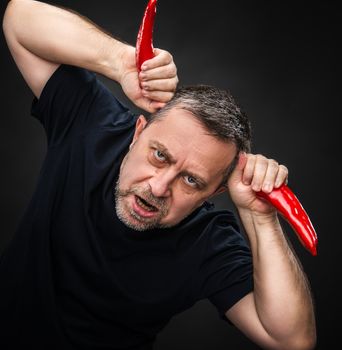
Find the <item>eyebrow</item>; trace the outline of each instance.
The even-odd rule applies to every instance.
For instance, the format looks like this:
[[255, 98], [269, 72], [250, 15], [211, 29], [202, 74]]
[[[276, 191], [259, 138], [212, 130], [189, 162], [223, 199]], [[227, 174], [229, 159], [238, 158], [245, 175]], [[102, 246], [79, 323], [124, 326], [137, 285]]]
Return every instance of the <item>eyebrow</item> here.
[[[149, 146], [153, 148], [153, 147], [156, 148], [162, 152], [167, 159], [169, 163], [173, 164], [177, 163], [176, 162], [175, 158], [171, 155], [166, 146], [159, 142], [154, 140], [149, 142]], [[181, 173], [184, 175], [187, 175], [192, 177], [196, 179], [200, 187], [201, 186], [203, 188], [207, 186], [207, 181], [206, 181], [200, 176], [199, 175], [189, 171], [185, 171]]]
[[166, 147], [166, 146], [157, 141], [150, 141], [149, 144], [150, 147], [155, 147], [159, 149], [166, 157], [170, 163], [175, 164], [176, 162], [175, 158], [172, 156]]

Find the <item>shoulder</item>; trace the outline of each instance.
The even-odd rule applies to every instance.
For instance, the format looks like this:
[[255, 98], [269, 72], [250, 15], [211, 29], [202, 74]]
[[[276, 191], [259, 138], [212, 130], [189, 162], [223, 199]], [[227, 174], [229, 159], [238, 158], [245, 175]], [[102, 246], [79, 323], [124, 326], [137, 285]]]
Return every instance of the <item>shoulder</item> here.
[[43, 90], [39, 99], [35, 98], [32, 105], [31, 114], [39, 120], [45, 128], [48, 136], [49, 145], [55, 145], [70, 136], [88, 131], [93, 131], [98, 129], [107, 128], [114, 130], [120, 130], [134, 126], [137, 117], [131, 112], [129, 108], [119, 101], [117, 97], [113, 94], [109, 87], [104, 84], [95, 73], [79, 67], [67, 65], [60, 65], [47, 82]]

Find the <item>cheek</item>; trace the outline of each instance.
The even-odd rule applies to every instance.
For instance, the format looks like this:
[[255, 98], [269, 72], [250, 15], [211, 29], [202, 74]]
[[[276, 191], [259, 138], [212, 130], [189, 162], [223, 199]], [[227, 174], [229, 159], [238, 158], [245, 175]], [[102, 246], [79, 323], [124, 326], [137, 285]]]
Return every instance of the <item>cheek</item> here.
[[125, 161], [123, 161], [120, 171], [120, 183], [122, 188], [127, 188], [134, 184], [141, 182], [147, 178], [151, 172], [151, 170], [146, 161], [140, 157], [132, 153], [130, 153], [127, 157]]

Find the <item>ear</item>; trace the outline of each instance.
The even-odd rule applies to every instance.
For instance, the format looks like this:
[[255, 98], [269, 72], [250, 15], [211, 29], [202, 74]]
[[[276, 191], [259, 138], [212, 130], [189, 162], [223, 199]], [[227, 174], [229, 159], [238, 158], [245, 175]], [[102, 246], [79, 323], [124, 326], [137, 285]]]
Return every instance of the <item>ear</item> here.
[[147, 122], [146, 118], [142, 115], [140, 115], [136, 122], [135, 131], [131, 145], [134, 144], [144, 129], [147, 123]]

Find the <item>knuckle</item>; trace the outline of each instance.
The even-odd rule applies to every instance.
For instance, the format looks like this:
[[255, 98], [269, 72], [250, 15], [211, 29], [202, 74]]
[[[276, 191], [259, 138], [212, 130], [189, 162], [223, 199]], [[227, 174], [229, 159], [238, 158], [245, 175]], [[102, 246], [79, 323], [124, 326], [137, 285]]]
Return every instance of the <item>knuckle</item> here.
[[170, 73], [172, 78], [176, 79], [178, 81], [177, 69], [173, 69]]
[[265, 161], [268, 159], [266, 157], [261, 154], [256, 154], [255, 156], [257, 161]]
[[274, 168], [278, 168], [279, 167], [279, 163], [275, 160], [273, 159], [269, 159], [269, 165]]
[[172, 66], [167, 66], [167, 68], [166, 73], [168, 77], [173, 77], [175, 75], [174, 71], [174, 67]]
[[256, 155], [251, 153], [247, 153], [249, 154], [246, 154], [247, 160], [256, 160]]
[[264, 156], [260, 154], [257, 154], [255, 159], [256, 163], [256, 164], [259, 168], [261, 167], [263, 168], [267, 168], [269, 164], [269, 163], [268, 159]]
[[279, 164], [279, 169], [285, 173], [288, 173], [289, 172], [288, 169], [285, 165], [281, 164], [280, 166]]
[[174, 91], [177, 89], [178, 81], [178, 79], [176, 79], [172, 85], [172, 86], [171, 90]]
[[167, 102], [170, 101], [173, 96], [173, 93], [165, 93], [164, 100], [163, 102]]
[[167, 51], [163, 49], [158, 49], [158, 54], [162, 56], [164, 56], [168, 54], [168, 51]]

